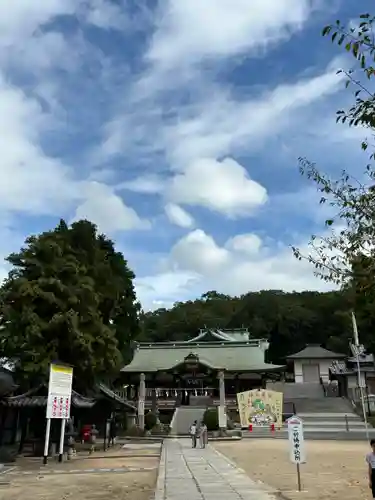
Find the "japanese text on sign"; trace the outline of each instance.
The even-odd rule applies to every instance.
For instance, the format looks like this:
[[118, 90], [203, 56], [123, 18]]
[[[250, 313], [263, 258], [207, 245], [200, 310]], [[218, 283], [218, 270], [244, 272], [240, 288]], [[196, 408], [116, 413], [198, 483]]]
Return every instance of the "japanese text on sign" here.
[[50, 366], [50, 373], [48, 393], [47, 410], [46, 417], [54, 419], [68, 419], [70, 415], [71, 397], [72, 387], [73, 369], [69, 367], [53, 364]]
[[292, 463], [298, 464], [305, 463], [306, 459], [305, 455], [304, 446], [303, 424], [302, 420], [297, 417], [292, 417], [287, 421], [288, 427], [288, 434], [290, 449], [290, 459]]

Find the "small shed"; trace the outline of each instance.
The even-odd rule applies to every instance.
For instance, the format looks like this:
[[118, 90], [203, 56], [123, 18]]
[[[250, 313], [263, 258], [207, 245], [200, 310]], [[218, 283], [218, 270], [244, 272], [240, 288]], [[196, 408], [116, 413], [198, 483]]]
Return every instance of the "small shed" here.
[[293, 362], [295, 382], [298, 383], [310, 383], [329, 382], [330, 368], [335, 361], [343, 360], [347, 357], [344, 354], [336, 353], [326, 349], [317, 344], [308, 344], [304, 349], [287, 357], [287, 362]]

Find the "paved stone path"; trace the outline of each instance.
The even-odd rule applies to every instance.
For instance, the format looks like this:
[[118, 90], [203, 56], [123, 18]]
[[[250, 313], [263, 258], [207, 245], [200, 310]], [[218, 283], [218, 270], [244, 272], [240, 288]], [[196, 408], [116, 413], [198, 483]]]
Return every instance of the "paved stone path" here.
[[163, 449], [155, 495], [155, 500], [271, 500], [277, 498], [274, 494], [268, 493], [262, 484], [252, 480], [240, 469], [223, 456], [217, 452], [210, 445], [205, 449], [192, 449], [189, 439], [166, 439]]

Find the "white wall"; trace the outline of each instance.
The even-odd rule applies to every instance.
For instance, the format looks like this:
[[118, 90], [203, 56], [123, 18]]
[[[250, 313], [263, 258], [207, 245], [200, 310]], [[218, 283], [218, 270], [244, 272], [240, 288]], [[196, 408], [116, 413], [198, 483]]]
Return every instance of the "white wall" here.
[[319, 366], [320, 377], [325, 381], [329, 381], [329, 369], [335, 359], [325, 359], [321, 360], [294, 360], [294, 374], [296, 383], [304, 383], [303, 376], [303, 365], [308, 364], [312, 365], [318, 364]]
[[303, 376], [302, 367], [302, 363], [303, 362], [295, 360], [297, 361], [294, 361], [294, 372], [295, 382], [298, 383], [303, 383]]

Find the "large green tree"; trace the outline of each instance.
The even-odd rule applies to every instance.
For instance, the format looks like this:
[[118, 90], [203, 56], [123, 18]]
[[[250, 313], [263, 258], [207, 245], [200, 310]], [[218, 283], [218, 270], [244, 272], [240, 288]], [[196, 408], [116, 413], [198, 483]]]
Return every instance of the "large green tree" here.
[[0, 290], [1, 322], [1, 348], [3, 356], [12, 360], [19, 375], [28, 386], [47, 379], [49, 362], [60, 361], [73, 365], [76, 385], [83, 390], [89, 388], [96, 380], [111, 377], [128, 355], [131, 342], [139, 333], [139, 306], [136, 299], [133, 283], [134, 276], [122, 254], [115, 251], [113, 242], [98, 232], [96, 226], [88, 221], [82, 220], [69, 226], [63, 221], [53, 230], [27, 238], [25, 246], [17, 253], [11, 254], [7, 259], [12, 267], [6, 280]]

